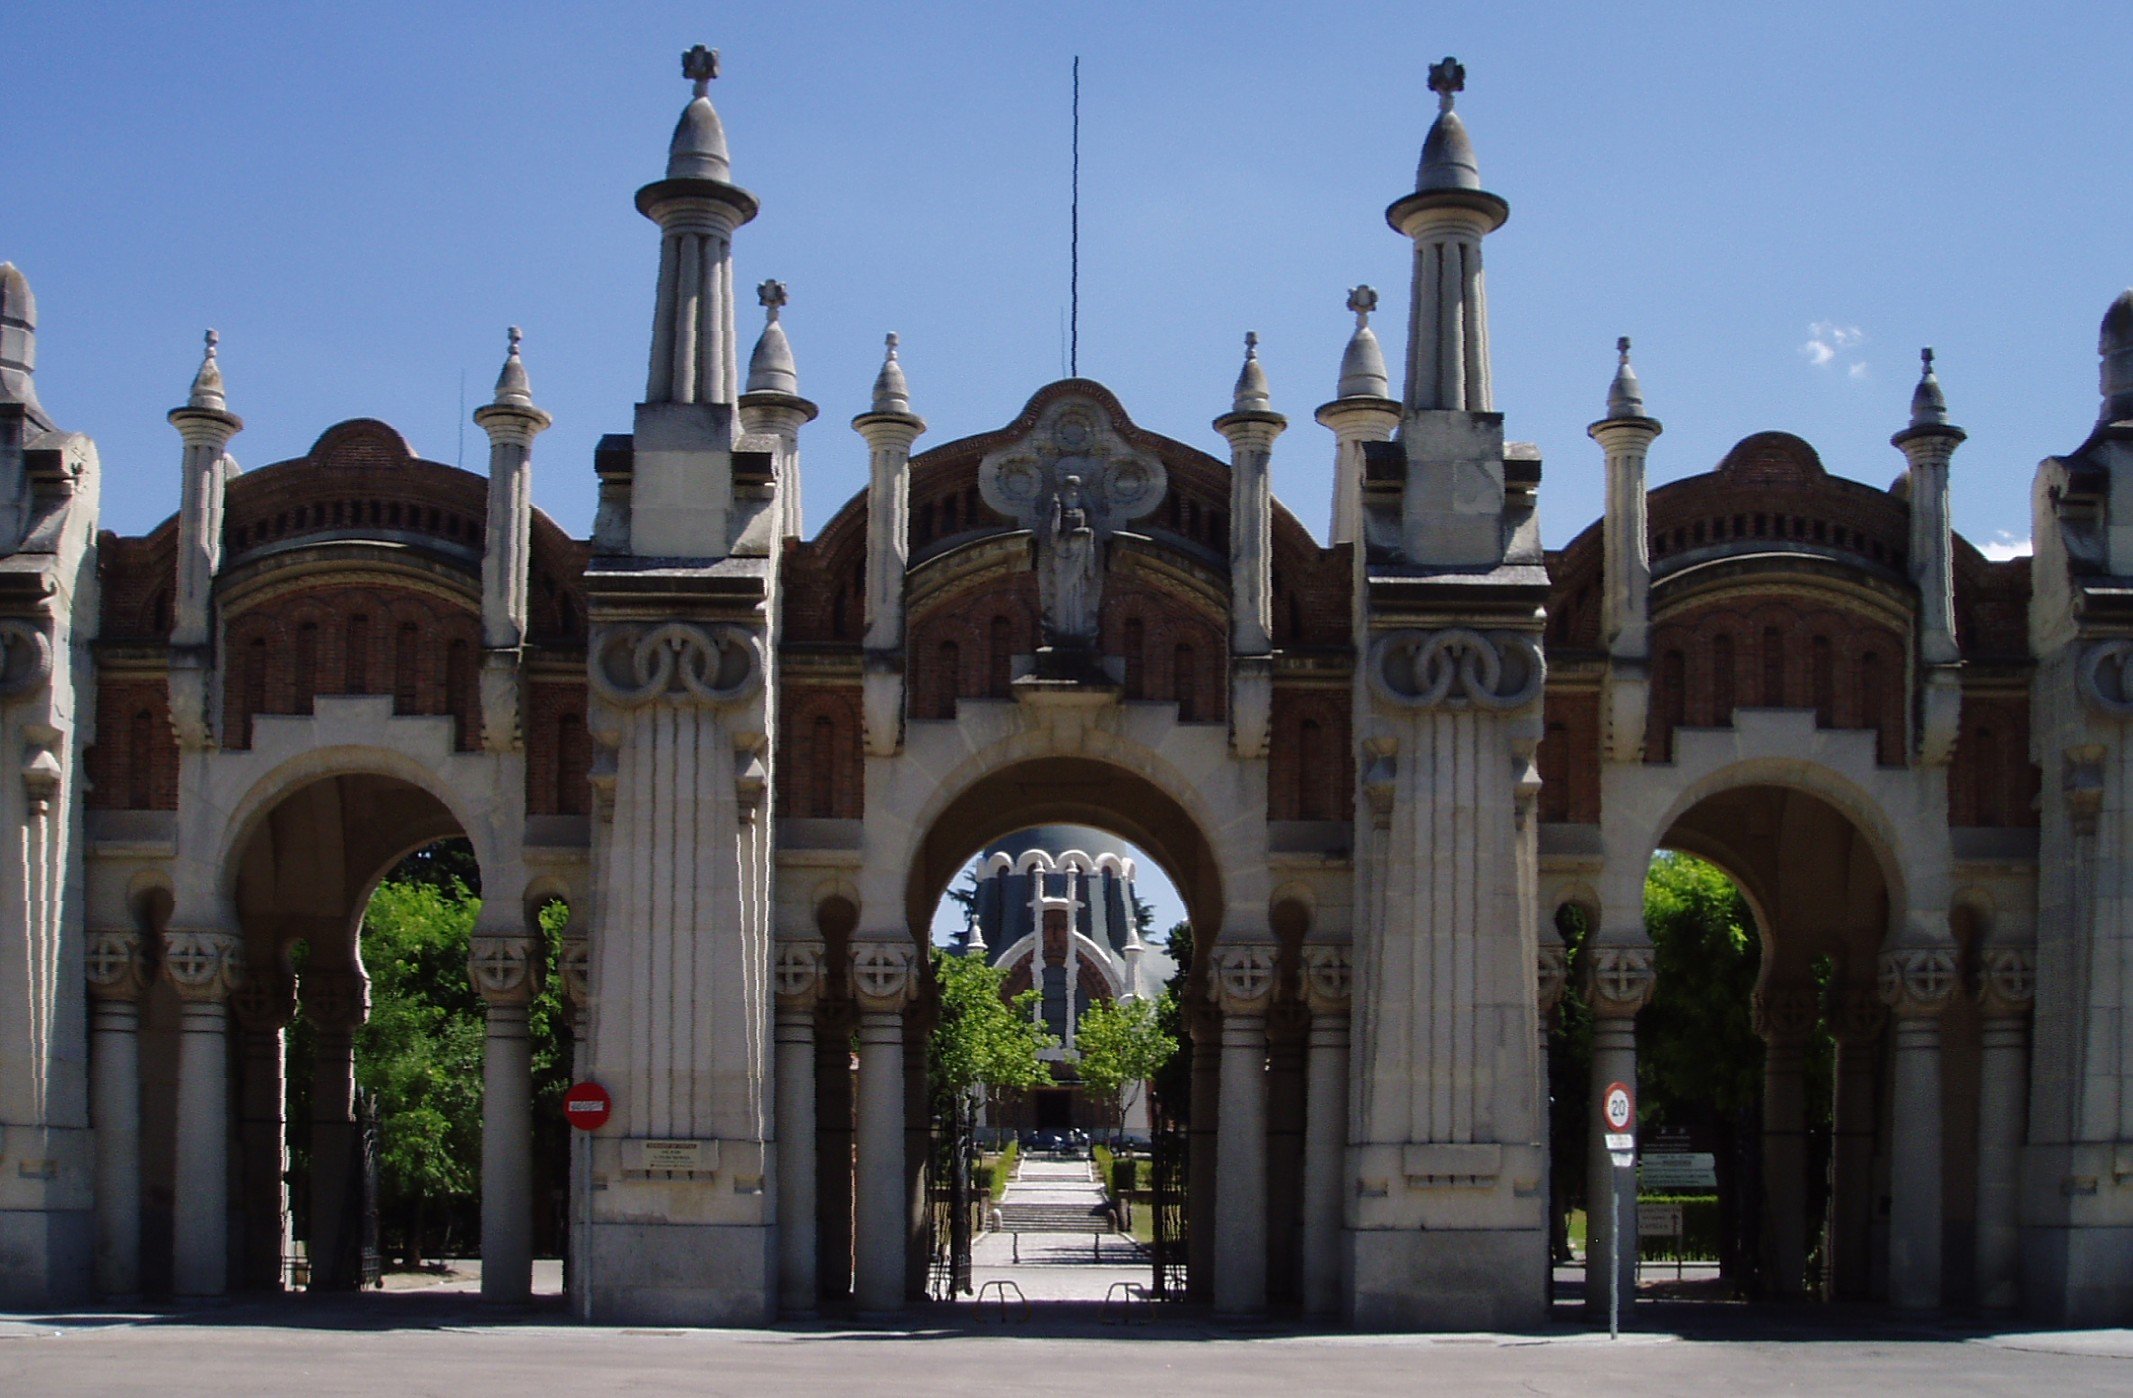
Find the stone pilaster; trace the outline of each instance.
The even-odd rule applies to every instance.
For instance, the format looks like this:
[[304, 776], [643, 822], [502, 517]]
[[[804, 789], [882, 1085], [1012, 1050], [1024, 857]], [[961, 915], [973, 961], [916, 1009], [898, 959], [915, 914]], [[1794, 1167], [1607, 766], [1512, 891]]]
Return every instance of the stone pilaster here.
[[1820, 1015], [1813, 985], [1791, 982], [1757, 986], [1752, 1001], [1751, 1025], [1764, 1044], [1763, 1141], [1764, 1247], [1767, 1275], [1775, 1295], [1790, 1297], [1803, 1294], [1806, 1256], [1806, 1140], [1805, 1060], [1808, 1043]]
[[2026, 1138], [2031, 1018], [2036, 994], [2036, 957], [2029, 947], [1989, 946], [1980, 952], [1977, 997], [1982, 1013], [1978, 1116], [1976, 1230], [1976, 1283], [1978, 1303], [1989, 1310], [2010, 1310], [2020, 1303], [2019, 1268], [2020, 1226], [2019, 1189], [2020, 1157]]
[[539, 989], [545, 958], [542, 943], [535, 937], [477, 933], [469, 953], [469, 975], [485, 1006], [482, 1183], [483, 1300], [494, 1302], [522, 1302], [531, 1295], [532, 1251], [531, 1141], [531, 1053], [527, 1007]]
[[907, 1201], [905, 1193], [905, 1012], [916, 994], [919, 971], [917, 948], [907, 939], [890, 937], [853, 942], [850, 951], [851, 990], [859, 1012], [854, 1257], [854, 1303], [863, 1314], [887, 1314], [901, 1309], [905, 1300]]
[[777, 1213], [779, 1236], [779, 1311], [786, 1319], [813, 1315], [818, 1303], [817, 1239], [816, 1062], [815, 1021], [823, 986], [825, 948], [819, 941], [798, 940], [779, 943], [774, 962], [776, 1067]]
[[242, 942], [235, 934], [212, 930], [172, 930], [164, 933], [163, 973], [181, 999], [177, 1097], [173, 1284], [179, 1297], [213, 1297], [227, 1291], [229, 1094], [227, 1035], [228, 999], [243, 977]]
[[139, 1002], [148, 982], [141, 935], [131, 930], [102, 930], [90, 932], [84, 958], [91, 1003], [90, 1053], [91, 1120], [96, 1132], [95, 1192], [96, 1206], [96, 1284], [106, 1297], [126, 1297], [139, 1293], [141, 1169], [140, 1154]]
[[1341, 1245], [1346, 1169], [1348, 1070], [1353, 969], [1347, 946], [1313, 943], [1303, 948], [1303, 992], [1311, 1014], [1308, 1036], [1303, 1192], [1303, 1302], [1306, 1314], [1332, 1316], [1341, 1310]]
[[1911, 947], [1884, 952], [1879, 960], [1878, 991], [1895, 1020], [1888, 1300], [1904, 1309], [1937, 1309], [1942, 1299], [1942, 1147], [1940, 1014], [1956, 989], [1957, 973], [1953, 950], [1940, 947]]
[[[359, 1219], [353, 1211], [361, 1188], [355, 1177], [356, 1099], [354, 1037], [369, 1016], [368, 981], [352, 967], [326, 968], [307, 968], [298, 989], [304, 1012], [315, 1033], [310, 1122], [312, 1203], [310, 1213], [311, 1288], [320, 1291], [352, 1291], [360, 1288]], [[484, 1096], [484, 1197], [486, 1213], [490, 1113]], [[490, 1019], [492, 1036], [495, 1023], [493, 1006]], [[490, 1257], [485, 1236], [484, 1259]], [[485, 949], [477, 942], [476, 956]]]
[[293, 1218], [288, 1201], [289, 1160], [285, 1031], [297, 1012], [296, 985], [278, 966], [267, 968], [253, 961], [229, 1002], [238, 1032], [240, 1069], [237, 1114], [238, 1178], [243, 1197], [232, 1213], [240, 1228], [238, 1271], [232, 1286], [249, 1290], [279, 1290], [285, 1281], [285, 1259], [294, 1253]]
[[1620, 1081], [1635, 1089], [1638, 1081], [1635, 1017], [1649, 1001], [1656, 986], [1655, 953], [1648, 944], [1602, 943], [1590, 946], [1586, 953], [1586, 990], [1594, 1031], [1588, 1139], [1588, 1221], [1586, 1267], [1586, 1305], [1589, 1314], [1606, 1317], [1612, 1296], [1619, 1290], [1625, 1315], [1635, 1295], [1636, 1245], [1625, 1239], [1618, 1272], [1611, 1272], [1608, 1263], [1616, 1230], [1625, 1222], [1613, 1200], [1615, 1172], [1605, 1140], [1606, 1129], [1601, 1105], [1609, 1084]]
[[1210, 993], [1221, 1012], [1220, 1102], [1216, 1149], [1216, 1180], [1220, 1202], [1221, 1231], [1215, 1246], [1214, 1306], [1218, 1314], [1241, 1315], [1263, 1312], [1266, 1304], [1267, 1267], [1266, 1127], [1267, 1121], [1267, 1020], [1276, 978], [1276, 948], [1267, 944], [1217, 944], [1210, 956]]

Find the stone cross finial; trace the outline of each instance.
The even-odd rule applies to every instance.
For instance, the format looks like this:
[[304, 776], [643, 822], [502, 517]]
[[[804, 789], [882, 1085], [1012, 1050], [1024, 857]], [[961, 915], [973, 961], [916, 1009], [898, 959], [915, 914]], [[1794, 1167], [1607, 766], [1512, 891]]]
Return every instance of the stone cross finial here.
[[522, 331], [521, 327], [514, 325], [507, 328], [508, 357], [519, 358], [522, 339]]
[[1369, 316], [1377, 307], [1379, 303], [1378, 293], [1370, 286], [1363, 284], [1351, 289], [1346, 302], [1346, 307], [1357, 315], [1357, 324], [1359, 329], [1367, 326]]
[[1631, 340], [1629, 336], [1620, 336], [1617, 341], [1618, 361], [1619, 365], [1628, 366], [1630, 358]]
[[768, 321], [777, 321], [780, 309], [789, 302], [787, 289], [784, 283], [774, 279], [766, 279], [757, 288], [759, 304], [766, 308]]
[[897, 359], [897, 350], [900, 342], [897, 332], [889, 332], [885, 337], [885, 343], [888, 359], [893, 360]]
[[719, 53], [699, 43], [682, 55], [683, 76], [694, 84], [694, 97], [707, 97], [709, 82], [719, 77]]
[[1935, 352], [1931, 347], [1924, 347], [1920, 350], [1922, 366], [1922, 375], [1930, 375], [1933, 371]]
[[1247, 331], [1244, 338], [1248, 358], [1256, 358], [1256, 350], [1259, 340], [1256, 331]]
[[217, 358], [217, 347], [219, 343], [219, 334], [214, 328], [208, 328], [204, 333], [205, 358], [211, 360]]
[[1465, 69], [1452, 57], [1448, 56], [1440, 62], [1431, 66], [1428, 73], [1428, 88], [1439, 95], [1440, 112], [1450, 112], [1453, 108], [1454, 95], [1464, 89]]

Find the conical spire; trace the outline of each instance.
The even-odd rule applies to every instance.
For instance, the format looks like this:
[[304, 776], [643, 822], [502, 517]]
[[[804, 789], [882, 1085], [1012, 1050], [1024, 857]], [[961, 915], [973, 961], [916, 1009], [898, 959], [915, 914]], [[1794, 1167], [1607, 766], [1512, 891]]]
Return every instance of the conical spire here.
[[36, 303], [25, 276], [12, 262], [0, 262], [0, 403], [22, 404], [30, 418], [46, 426], [51, 426], [36, 396], [34, 383]]
[[1929, 346], [1921, 350], [1921, 376], [1911, 399], [1911, 426], [1915, 428], [1926, 427], [1946, 427], [1950, 422], [1945, 397], [1934, 370], [1934, 352]]
[[1449, 56], [1429, 69], [1429, 89], [1439, 95], [1440, 112], [1424, 143], [1417, 179], [1417, 192], [1450, 189], [1480, 190], [1481, 186], [1474, 149], [1462, 121], [1454, 109], [1454, 95], [1464, 89], [1465, 68]]
[[781, 309], [789, 300], [785, 284], [775, 280], [766, 280], [758, 286], [758, 298], [766, 313], [766, 322], [751, 356], [745, 392], [772, 392], [798, 396], [797, 372], [790, 345], [779, 319]]
[[1630, 354], [1631, 342], [1628, 336], [1617, 338], [1618, 366], [1607, 395], [1607, 419], [1643, 418], [1646, 414], [1640, 383], [1631, 364]]
[[519, 326], [510, 326], [507, 333], [508, 345], [507, 356], [496, 384], [493, 406], [504, 407], [531, 408], [535, 406], [530, 391], [530, 386], [520, 350], [522, 332]]
[[701, 179], [727, 182], [731, 180], [730, 160], [722, 124], [708, 97], [708, 84], [719, 75], [719, 53], [700, 44], [682, 55], [683, 75], [694, 84], [694, 97], [682, 114], [672, 138], [666, 174], [668, 179]]
[[2133, 420], [2133, 288], [2129, 288], [2114, 300], [2102, 321], [2100, 335], [2102, 409], [2100, 420], [2107, 423]]
[[1341, 399], [1364, 397], [1385, 399], [1390, 397], [1389, 375], [1378, 340], [1369, 326], [1369, 316], [1379, 304], [1378, 294], [1369, 285], [1360, 285], [1351, 290], [1346, 305], [1356, 316], [1356, 327], [1343, 355], [1337, 395]]
[[1266, 375], [1257, 355], [1258, 336], [1254, 331], [1245, 334], [1245, 359], [1235, 386], [1232, 411], [1238, 413], [1267, 413], [1272, 411], [1270, 392]]
[[891, 331], [885, 338], [886, 352], [884, 363], [873, 386], [872, 413], [909, 415], [912, 411], [906, 379], [898, 358], [899, 336]]
[[217, 351], [219, 336], [213, 328], [205, 330], [203, 360], [192, 384], [187, 404], [188, 408], [223, 413], [228, 412], [223, 379], [219, 366]]

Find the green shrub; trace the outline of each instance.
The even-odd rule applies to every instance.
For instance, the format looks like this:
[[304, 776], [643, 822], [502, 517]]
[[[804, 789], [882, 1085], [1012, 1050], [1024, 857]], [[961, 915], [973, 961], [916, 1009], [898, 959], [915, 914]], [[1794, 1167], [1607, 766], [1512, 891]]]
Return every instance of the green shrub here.
[[[1717, 1259], [1722, 1227], [1718, 1196], [1714, 1194], [1645, 1194], [1637, 1202], [1647, 1205], [1683, 1205], [1683, 1234], [1679, 1241], [1680, 1255], [1687, 1260], [1713, 1260]], [[1675, 1256], [1676, 1239], [1663, 1237], [1640, 1239], [1640, 1255], [1647, 1260], [1672, 1260]]]

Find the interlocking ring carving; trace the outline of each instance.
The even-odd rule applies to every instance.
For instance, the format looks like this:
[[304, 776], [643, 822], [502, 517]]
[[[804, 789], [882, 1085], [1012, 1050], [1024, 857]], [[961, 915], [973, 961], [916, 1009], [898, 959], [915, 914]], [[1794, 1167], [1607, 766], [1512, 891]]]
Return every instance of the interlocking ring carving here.
[[145, 987], [145, 963], [142, 940], [138, 933], [128, 930], [92, 930], [87, 934], [84, 957], [84, 970], [93, 998], [130, 1001], [139, 997]]
[[1538, 946], [1536, 965], [1536, 998], [1538, 1009], [1543, 1017], [1550, 1015], [1558, 1008], [1568, 988], [1568, 950], [1559, 942], [1548, 942]]
[[823, 960], [823, 947], [821, 943], [803, 941], [780, 943], [774, 959], [773, 974], [774, 992], [779, 999], [790, 1004], [804, 1004], [812, 1001], [820, 985]]
[[1988, 947], [1980, 953], [1978, 999], [1989, 1013], [2018, 1014], [2027, 1010], [2035, 998], [2036, 956], [2030, 947]]
[[1211, 960], [1215, 995], [1225, 1008], [1234, 1011], [1249, 1011], [1263, 1007], [1273, 988], [1276, 968], [1273, 948], [1246, 944], [1215, 948]]
[[165, 931], [162, 969], [182, 1000], [209, 1003], [222, 1002], [245, 981], [241, 940], [233, 934], [210, 931]]
[[1323, 1013], [1339, 1013], [1347, 1011], [1352, 995], [1353, 971], [1349, 948], [1335, 945], [1309, 945], [1302, 949], [1305, 990], [1313, 1011]]
[[539, 989], [539, 970], [536, 944], [531, 937], [480, 935], [473, 939], [469, 954], [469, 975], [478, 994], [491, 1004], [508, 1005], [529, 1000]]
[[1650, 946], [1593, 946], [1588, 957], [1587, 976], [1594, 1013], [1614, 1016], [1633, 1015], [1648, 1002], [1656, 983], [1655, 952]]
[[719, 624], [706, 626], [673, 622], [640, 628], [618, 628], [606, 633], [587, 672], [595, 691], [605, 700], [622, 707], [634, 707], [661, 699], [723, 707], [737, 704], [754, 696], [762, 688], [764, 672], [762, 646], [757, 637], [741, 627]]
[[915, 951], [909, 944], [869, 942], [855, 944], [851, 949], [851, 972], [854, 992], [865, 1005], [877, 1008], [899, 1008], [911, 993]]
[[1952, 950], [1941, 948], [1910, 948], [1886, 952], [1881, 955], [1878, 968], [1877, 989], [1882, 1002], [1900, 1015], [1927, 1015], [1939, 1013], [1953, 993], [1957, 980], [1957, 968]]
[[1815, 990], [1806, 984], [1774, 987], [1757, 987], [1751, 997], [1751, 1024], [1754, 1032], [1768, 1043], [1795, 1044], [1809, 1037], [1820, 1017], [1820, 1007]]
[[592, 970], [592, 950], [590, 938], [585, 936], [573, 936], [563, 938], [558, 956], [557, 971], [565, 1000], [574, 1008], [583, 1009], [590, 1005], [590, 985]]
[[2083, 654], [2077, 670], [2079, 688], [2085, 700], [2099, 711], [2118, 717], [2133, 716], [2133, 649], [2133, 640], [2117, 639], [2093, 644]]
[[1373, 645], [1367, 670], [1372, 689], [1382, 701], [1401, 708], [1472, 707], [1501, 712], [1523, 707], [1537, 700], [1545, 680], [1545, 662], [1536, 640], [1525, 633], [1501, 630], [1486, 632], [1454, 627], [1430, 632], [1402, 631], [1383, 636]]
[[0, 699], [28, 692], [42, 685], [52, 675], [53, 657], [50, 639], [40, 624], [19, 619], [0, 619]]

